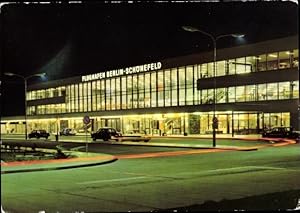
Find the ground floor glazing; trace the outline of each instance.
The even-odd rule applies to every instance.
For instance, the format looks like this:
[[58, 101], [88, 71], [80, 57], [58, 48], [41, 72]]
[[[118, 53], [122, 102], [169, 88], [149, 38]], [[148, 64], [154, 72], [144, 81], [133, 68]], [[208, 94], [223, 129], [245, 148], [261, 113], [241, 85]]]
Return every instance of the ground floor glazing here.
[[[102, 127], [108, 126], [115, 128], [125, 134], [128, 133], [142, 133], [144, 132], [151, 135], [192, 135], [211, 134], [213, 130], [212, 125], [213, 113], [203, 112], [195, 112], [193, 113], [176, 113], [154, 114], [133, 115], [111, 116], [96, 116], [90, 117], [91, 122], [87, 125], [83, 124], [83, 117], [56, 118], [42, 119], [32, 119], [28, 118], [27, 123], [28, 132], [34, 129], [44, 129], [53, 134], [57, 134], [62, 129], [67, 127], [75, 129], [79, 134], [84, 133], [87, 128], [87, 132], [93, 132]], [[269, 113], [257, 112], [237, 112], [227, 111], [225, 112], [216, 112], [216, 116], [218, 119], [218, 123], [217, 134], [257, 134], [261, 133], [262, 129], [278, 126], [290, 126], [291, 120], [290, 112]], [[25, 130], [25, 121], [9, 121], [1, 120], [1, 132], [8, 134], [24, 134]]]

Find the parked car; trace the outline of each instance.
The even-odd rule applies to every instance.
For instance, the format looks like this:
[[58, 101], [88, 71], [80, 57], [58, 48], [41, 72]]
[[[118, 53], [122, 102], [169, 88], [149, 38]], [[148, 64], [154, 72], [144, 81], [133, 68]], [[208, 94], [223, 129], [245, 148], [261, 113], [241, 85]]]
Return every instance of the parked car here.
[[263, 131], [262, 136], [263, 137], [285, 138], [289, 138], [294, 139], [299, 138], [300, 134], [300, 132], [299, 131], [295, 131], [290, 127], [273, 127], [275, 128], [265, 130]]
[[123, 137], [119, 138], [119, 141], [131, 141], [135, 142], [142, 141], [147, 142], [151, 140], [151, 137], [148, 135], [147, 135], [146, 131], [134, 130], [128, 130], [121, 136]]
[[100, 128], [97, 132], [91, 134], [91, 139], [92, 137], [93, 141], [96, 141], [96, 139], [101, 139], [105, 141], [108, 141], [110, 139], [114, 139], [122, 136], [122, 134], [121, 133], [116, 131], [116, 129], [109, 127], [102, 127], [104, 128]]
[[45, 130], [32, 130], [31, 133], [28, 134], [29, 139], [31, 138], [35, 138], [39, 139], [40, 138], [44, 138], [49, 139], [47, 138], [51, 135]]
[[90, 130], [88, 128], [87, 130], [83, 129], [78, 129], [77, 133], [85, 133], [83, 134], [88, 133], [90, 133]]
[[63, 128], [60, 132], [61, 137], [63, 135], [67, 136], [76, 135], [76, 133], [77, 133], [75, 129], [69, 128]]

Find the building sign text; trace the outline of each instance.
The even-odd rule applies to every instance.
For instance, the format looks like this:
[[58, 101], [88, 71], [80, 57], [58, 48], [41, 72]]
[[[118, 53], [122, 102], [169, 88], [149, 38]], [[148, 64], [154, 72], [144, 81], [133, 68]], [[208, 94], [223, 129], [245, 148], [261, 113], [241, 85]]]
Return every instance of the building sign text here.
[[110, 77], [114, 77], [118, 76], [131, 74], [150, 71], [161, 69], [162, 65], [162, 63], [160, 62], [155, 62], [157, 63], [153, 63], [135, 66], [122, 69], [118, 69], [102, 72], [97, 73], [93, 74], [86, 75], [81, 77], [83, 83], [84, 82], [96, 80], [102, 79]]

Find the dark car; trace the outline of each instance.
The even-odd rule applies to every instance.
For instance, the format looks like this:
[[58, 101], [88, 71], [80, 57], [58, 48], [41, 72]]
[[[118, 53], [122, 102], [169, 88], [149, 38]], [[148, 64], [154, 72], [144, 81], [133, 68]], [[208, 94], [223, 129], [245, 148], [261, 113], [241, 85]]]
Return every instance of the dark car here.
[[29, 134], [28, 136], [30, 140], [30, 138], [35, 138], [39, 139], [40, 138], [44, 138], [49, 139], [47, 138], [51, 135], [45, 130], [34, 130], [30, 133]]
[[71, 128], [63, 128], [60, 132], [61, 137], [62, 135], [67, 136], [72, 136], [76, 135], [77, 132], [75, 132], [77, 131]]
[[121, 133], [117, 132], [116, 129], [109, 127], [102, 127], [104, 128], [100, 128], [97, 132], [91, 134], [91, 138], [94, 140], [92, 141], [96, 141], [96, 139], [101, 139], [105, 141], [108, 141], [109, 139], [113, 139], [117, 138], [121, 136]]
[[290, 127], [274, 127], [274, 128], [267, 130], [263, 131], [262, 135], [263, 137], [284, 138], [289, 138], [294, 139], [299, 138], [300, 133], [297, 131], [292, 131], [294, 130]]

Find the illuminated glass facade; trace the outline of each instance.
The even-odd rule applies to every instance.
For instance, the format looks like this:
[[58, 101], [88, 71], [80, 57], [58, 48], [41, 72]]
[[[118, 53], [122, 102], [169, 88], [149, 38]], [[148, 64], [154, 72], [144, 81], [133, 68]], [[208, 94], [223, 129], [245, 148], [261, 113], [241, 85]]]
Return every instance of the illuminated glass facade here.
[[263, 127], [284, 126], [293, 126], [298, 128], [297, 113], [297, 108], [299, 100], [298, 51], [298, 41], [296, 37], [281, 39], [227, 49], [218, 50], [218, 58], [216, 64], [216, 77], [213, 76], [214, 70], [211, 52], [195, 55], [162, 60], [160, 69], [122, 75], [87, 81], [83, 81], [78, 77], [62, 80], [32, 85], [27, 92], [29, 124], [31, 128], [43, 127], [54, 132], [57, 128], [70, 127], [79, 130], [83, 128], [82, 117], [87, 114], [92, 118], [91, 131], [103, 126], [112, 126], [124, 132], [131, 131], [145, 131], [152, 135], [210, 134], [212, 130], [213, 95], [215, 88], [216, 96], [216, 111], [219, 121], [218, 134], [252, 134], [259, 133]]

